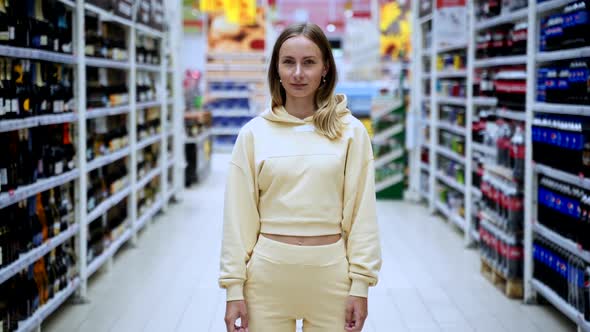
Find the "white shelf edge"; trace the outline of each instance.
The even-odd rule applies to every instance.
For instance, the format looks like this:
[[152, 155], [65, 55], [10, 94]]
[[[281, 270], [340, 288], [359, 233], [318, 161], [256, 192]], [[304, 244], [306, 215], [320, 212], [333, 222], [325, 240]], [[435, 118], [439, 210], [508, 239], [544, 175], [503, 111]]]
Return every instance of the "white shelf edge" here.
[[170, 168], [171, 167], [176, 163], [176, 159], [172, 158], [174, 159], [169, 159], [166, 164], [166, 168]]
[[132, 27], [136, 25], [130, 20], [116, 15], [101, 8], [91, 4], [85, 2], [84, 7], [86, 10], [98, 15], [105, 21], [112, 21], [124, 25], [128, 27]]
[[467, 185], [458, 183], [457, 181], [451, 178], [439, 170], [439, 171], [436, 172], [436, 177], [446, 185], [456, 190], [461, 193], [465, 194], [466, 192], [466, 186]]
[[386, 189], [391, 186], [403, 181], [404, 177], [404, 175], [400, 173], [401, 174], [396, 174], [389, 178], [375, 184], [375, 191], [378, 192], [382, 191]]
[[480, 59], [474, 61], [474, 67], [477, 68], [513, 65], [522, 65], [526, 64], [527, 60], [527, 55], [516, 55], [514, 56], [505, 56], [495, 57], [487, 59]]
[[111, 208], [119, 203], [127, 196], [131, 193], [131, 189], [128, 185], [126, 188], [119, 191], [102, 202], [94, 209], [87, 215], [87, 225], [91, 224], [92, 222], [105, 213]]
[[148, 146], [156, 143], [162, 139], [162, 135], [159, 133], [149, 137], [142, 140], [137, 143], [136, 148], [138, 150], [140, 150]]
[[77, 121], [78, 117], [77, 113], [64, 113], [66, 114], [44, 115], [31, 117], [22, 119], [18, 119], [0, 120], [0, 132], [5, 132], [28, 128], [31, 128], [44, 125], [67, 123], [71, 123]]
[[87, 172], [89, 172], [96, 169], [112, 163], [116, 161], [129, 155], [131, 151], [131, 147], [127, 146], [109, 154], [102, 156], [96, 158], [91, 161], [87, 161]]
[[485, 145], [480, 143], [477, 143], [473, 142], [472, 145], [473, 150], [476, 151], [480, 152], [486, 155], [492, 156], [496, 156], [497, 154], [497, 149]]
[[536, 54], [536, 62], [547, 62], [564, 60], [569, 59], [575, 59], [579, 58], [590, 57], [590, 47], [586, 46], [586, 47], [572, 49], [560, 50], [554, 51], [540, 52]]
[[72, 237], [78, 232], [79, 226], [78, 224], [73, 224], [65, 231], [50, 239], [36, 248], [35, 248], [24, 254], [21, 254], [18, 259], [0, 270], [0, 284], [4, 283], [4, 282], [48, 253]]
[[204, 141], [211, 136], [211, 129], [207, 129], [196, 137], [187, 137], [185, 140], [186, 143], [199, 144], [200, 144]]
[[0, 209], [18, 202], [36, 194], [58, 186], [73, 180], [79, 176], [79, 169], [75, 169], [63, 174], [46, 179], [42, 179], [33, 184], [17, 188], [13, 193], [4, 193], [0, 194]]
[[158, 200], [152, 204], [152, 205], [138, 220], [133, 226], [134, 231], [136, 232], [143, 228], [147, 222], [149, 220], [160, 210], [163, 204], [162, 196], [158, 196]]
[[436, 201], [435, 205], [438, 210], [449, 220], [459, 227], [461, 230], [465, 231], [465, 220], [461, 217], [455, 213], [450, 211], [447, 206], [443, 205], [445, 204], [439, 201]]
[[460, 78], [467, 77], [467, 72], [464, 68], [464, 70], [450, 70], [440, 71], [436, 73], [437, 78], [443, 78], [441, 79], [448, 78]]
[[249, 98], [251, 92], [247, 90], [241, 90], [237, 91], [211, 91], [208, 93], [208, 97], [213, 98], [221, 99], [242, 98]]
[[590, 330], [590, 323], [584, 320], [583, 315], [572, 306], [563, 299], [553, 290], [542, 282], [534, 278], [531, 281], [531, 286], [545, 298], [555, 307], [571, 320], [581, 327], [582, 331], [586, 331]]
[[534, 231], [539, 234], [546, 238], [552, 242], [558, 245], [572, 254], [582, 259], [588, 263], [590, 263], [590, 251], [584, 250], [576, 243], [569, 239], [563, 237], [557, 233], [546, 227], [537, 221], [533, 226]]
[[116, 69], [128, 70], [132, 67], [131, 66], [129, 61], [119, 61], [107, 59], [92, 57], [86, 57], [85, 62], [86, 60], [86, 65], [92, 67], [103, 67], [107, 68]]
[[260, 71], [262, 75], [266, 68], [266, 64], [234, 64], [230, 63], [214, 64], [208, 63], [210, 64], [206, 64], [205, 69], [208, 71], [233, 71], [231, 70], [240, 71]]
[[467, 102], [467, 99], [463, 97], [454, 97], [440, 96], [436, 96], [437, 103], [440, 104], [444, 104], [460, 106], [466, 106]]
[[41, 325], [47, 318], [50, 315], [68, 299], [78, 288], [80, 284], [80, 280], [78, 276], [70, 282], [66, 288], [55, 294], [53, 298], [49, 300], [49, 302], [42, 306], [35, 312], [33, 316], [29, 317], [27, 320], [19, 322], [17, 332], [29, 332], [33, 331]]
[[481, 240], [480, 234], [479, 233], [476, 229], [472, 229], [471, 231], [471, 235], [472, 239], [479, 243]]
[[161, 173], [162, 169], [160, 166], [158, 166], [150, 171], [141, 179], [137, 181], [136, 185], [138, 190], [144, 187], [152, 180]]
[[172, 197], [175, 193], [176, 190], [173, 188], [169, 190], [168, 193], [165, 194], [165, 200], [163, 201], [168, 202], [170, 201]]
[[459, 44], [444, 46], [437, 48], [437, 54], [450, 52], [458, 50], [466, 49], [468, 45], [467, 43], [459, 43]]
[[430, 170], [430, 169], [429, 165], [421, 161], [420, 164], [420, 169], [423, 171], [429, 172]]
[[424, 24], [432, 20], [433, 16], [433, 14], [431, 13], [429, 14], [428, 14], [419, 18], [419, 22], [420, 24]]
[[102, 254], [97, 257], [88, 265], [87, 270], [87, 278], [91, 277], [109, 258], [113, 256], [126, 241], [130, 239], [132, 233], [130, 228], [127, 228], [123, 234], [122, 234], [105, 249]]
[[140, 63], [142, 64], [137, 63], [139, 64], [136, 64], [136, 70], [141, 71], [146, 71], [151, 72], [158, 73], [162, 70], [161, 69], [160, 65], [146, 64]]
[[545, 175], [550, 177], [587, 190], [590, 190], [590, 179], [580, 176], [572, 174], [541, 164], [534, 164], [534, 169], [537, 173]]
[[211, 59], [224, 59], [228, 60], [251, 59], [259, 59], [263, 60], [266, 59], [266, 54], [263, 52], [238, 52], [240, 53], [232, 52], [208, 52], [207, 57]]
[[542, 103], [538, 102], [533, 105], [533, 110], [537, 112], [551, 113], [556, 114], [564, 114], [577, 115], [590, 116], [590, 105], [574, 105], [566, 104], [546, 103]]
[[482, 198], [483, 196], [483, 195], [480, 189], [472, 186], [471, 191], [472, 191], [472, 195], [477, 198]]
[[75, 7], [75, 2], [71, 0], [57, 0], [68, 7], [73, 8]]
[[437, 146], [437, 152], [446, 157], [455, 160], [464, 164], [466, 163], [465, 157], [460, 155], [457, 153], [445, 147], [441, 146]]
[[422, 56], [425, 57], [431, 56], [432, 50], [431, 48], [423, 48], [422, 51]]
[[401, 147], [397, 149], [389, 152], [382, 156], [381, 156], [374, 161], [374, 164], [375, 168], [379, 168], [384, 166], [393, 161], [400, 158], [404, 155], [404, 151]]
[[569, 0], [549, 0], [551, 1], [547, 1], [540, 3], [537, 4], [537, 14], [542, 14], [548, 11], [554, 10], [555, 9], [559, 9], [571, 3], [573, 1]]
[[528, 8], [524, 8], [513, 12], [506, 14], [501, 15], [493, 18], [480, 21], [475, 23], [475, 30], [478, 31], [488, 29], [502, 24], [514, 22], [520, 20], [526, 19], [528, 14]]
[[101, 108], [88, 108], [86, 113], [86, 117], [87, 119], [91, 119], [104, 116], [109, 116], [122, 114], [126, 114], [130, 112], [130, 106], [128, 105], [122, 105], [120, 106], [109, 107]]
[[428, 192], [420, 190], [420, 194], [423, 199], [428, 200], [429, 198]]
[[163, 39], [164, 35], [164, 33], [162, 32], [145, 25], [141, 23], [137, 23], [136, 22], [135, 27], [137, 31], [152, 37], [157, 38]]
[[212, 110], [211, 112], [214, 118], [215, 117], [252, 117], [257, 116], [251, 112], [250, 109], [227, 110], [222, 109], [218, 109], [216, 110]]
[[501, 238], [506, 242], [512, 243], [516, 243], [516, 237], [514, 234], [508, 233], [498, 226], [494, 220], [498, 218], [491, 214], [487, 213], [486, 209], [479, 212], [482, 219], [480, 223], [487, 226], [495, 235]]
[[526, 114], [523, 110], [523, 112], [512, 111], [508, 110], [498, 109], [496, 111], [496, 116], [513, 120], [520, 121], [526, 121]]
[[439, 129], [443, 129], [459, 135], [466, 136], [467, 132], [466, 133], [466, 128], [456, 125], [448, 123], [443, 121], [439, 121], [438, 124]]
[[162, 104], [162, 102], [158, 100], [154, 100], [154, 101], [141, 102], [137, 102], [136, 107], [139, 111], [140, 110], [148, 108], [160, 107]]
[[492, 107], [497, 105], [497, 98], [493, 97], [473, 97], [472, 99], [473, 105], [480, 106], [488, 106]]
[[208, 77], [207, 80], [209, 83], [212, 82], [234, 82], [243, 83], [258, 82], [263, 83], [261, 82], [266, 82], [266, 78], [264, 77], [230, 77], [232, 78], [224, 77]]
[[73, 55], [56, 52], [41, 50], [31, 48], [11, 47], [13, 46], [0, 45], [0, 56], [5, 57], [19, 58], [35, 60], [41, 60], [45, 61], [61, 63], [66, 64], [76, 64], [77, 62], [76, 57]]
[[211, 129], [211, 135], [219, 136], [220, 135], [238, 135], [241, 129], [242, 128], [232, 127], [214, 127], [212, 128]]
[[400, 123], [393, 126], [389, 128], [385, 129], [380, 132], [375, 134], [373, 138], [373, 142], [382, 142], [386, 140], [392, 136], [399, 134], [404, 131], [404, 125]]
[[496, 164], [488, 164], [484, 165], [484, 171], [489, 173], [493, 173], [494, 175], [499, 176], [507, 180], [516, 180], [514, 175], [514, 171], [513, 171], [506, 167]]

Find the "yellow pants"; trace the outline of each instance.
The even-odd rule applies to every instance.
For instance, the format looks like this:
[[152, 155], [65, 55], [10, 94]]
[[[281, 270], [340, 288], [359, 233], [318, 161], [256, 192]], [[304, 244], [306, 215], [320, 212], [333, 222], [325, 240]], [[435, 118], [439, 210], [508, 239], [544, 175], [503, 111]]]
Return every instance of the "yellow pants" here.
[[300, 246], [287, 244], [269, 239], [261, 235], [258, 240], [247, 268], [247, 280], [245, 284], [245, 296], [249, 318], [249, 332], [293, 332], [296, 328], [296, 320], [303, 319], [303, 328], [305, 332], [325, 332], [344, 331], [345, 321], [345, 307], [351, 282], [348, 276], [348, 263], [343, 239], [333, 244], [318, 246]]

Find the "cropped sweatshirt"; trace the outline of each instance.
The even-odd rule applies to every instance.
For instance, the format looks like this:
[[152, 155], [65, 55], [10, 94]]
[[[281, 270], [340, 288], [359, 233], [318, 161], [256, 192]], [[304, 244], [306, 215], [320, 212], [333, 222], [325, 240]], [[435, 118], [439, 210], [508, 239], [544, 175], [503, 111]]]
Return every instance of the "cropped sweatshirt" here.
[[346, 125], [342, 138], [333, 141], [315, 131], [312, 117], [300, 119], [291, 115], [281, 106], [268, 110], [245, 125], [240, 132], [233, 150], [225, 194], [223, 238], [221, 254], [219, 285], [227, 290], [227, 301], [244, 300], [243, 287], [246, 280], [246, 268], [260, 233], [294, 236], [316, 236], [341, 234], [346, 244], [351, 284], [349, 295], [367, 297], [368, 287], [376, 285], [381, 264], [381, 253], [376, 214], [373, 154], [370, 139], [364, 126], [346, 107], [346, 96], [336, 95], [337, 113]]

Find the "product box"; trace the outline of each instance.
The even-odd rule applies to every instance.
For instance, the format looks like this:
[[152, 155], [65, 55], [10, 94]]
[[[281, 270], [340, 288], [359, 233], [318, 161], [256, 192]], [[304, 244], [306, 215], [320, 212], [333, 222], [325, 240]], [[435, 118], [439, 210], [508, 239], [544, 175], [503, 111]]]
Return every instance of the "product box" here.
[[128, 19], [132, 19], [133, 0], [111, 0], [112, 2], [112, 7], [114, 11], [115, 14], [124, 18]]
[[152, 0], [140, 0], [139, 3], [139, 7], [138, 9], [136, 22], [149, 26], [150, 24], [150, 19], [152, 4]]
[[163, 32], [165, 19], [164, 18], [164, 5], [162, 0], [152, 0], [150, 20], [150, 25], [155, 29]]

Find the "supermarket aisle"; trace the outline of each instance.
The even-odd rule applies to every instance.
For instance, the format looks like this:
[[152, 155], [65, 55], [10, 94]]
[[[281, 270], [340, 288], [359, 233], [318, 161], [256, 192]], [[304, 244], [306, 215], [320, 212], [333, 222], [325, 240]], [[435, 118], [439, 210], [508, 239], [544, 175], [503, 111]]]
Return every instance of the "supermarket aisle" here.
[[[217, 288], [218, 257], [220, 248], [222, 205], [227, 155], [215, 155], [212, 174], [205, 183], [186, 192], [181, 202], [170, 207], [167, 215], [158, 218], [141, 234], [137, 248], [126, 248], [118, 255], [111, 271], [99, 273], [90, 283], [89, 292], [90, 303], [86, 305], [67, 305], [49, 319], [43, 327], [44, 331], [66, 332], [73, 331], [91, 332], [96, 331], [174, 331], [223, 332], [224, 293]], [[466, 250], [462, 247], [459, 233], [437, 218], [429, 216], [423, 206], [404, 203], [380, 202], [378, 207], [382, 234], [384, 262], [380, 284], [370, 292], [370, 315], [364, 331], [384, 332], [399, 331], [519, 331], [575, 331], [574, 327], [551, 307], [527, 306], [505, 298], [501, 293], [480, 276], [478, 256], [476, 250]]]

